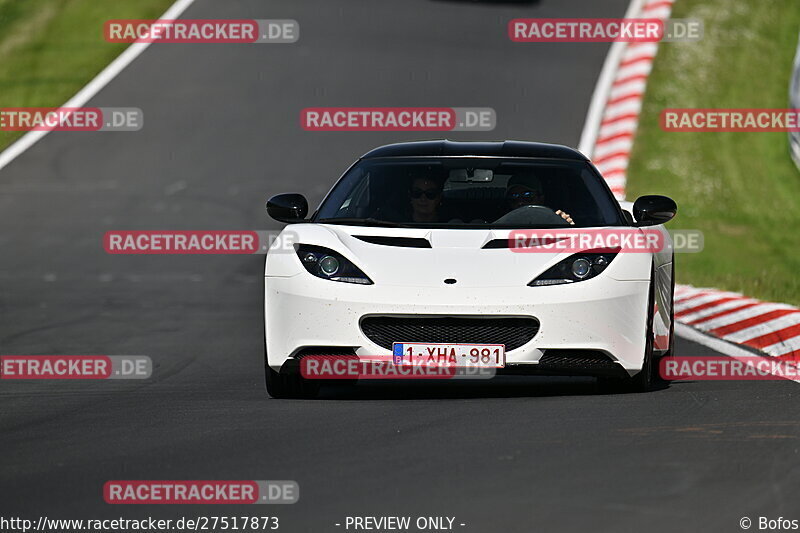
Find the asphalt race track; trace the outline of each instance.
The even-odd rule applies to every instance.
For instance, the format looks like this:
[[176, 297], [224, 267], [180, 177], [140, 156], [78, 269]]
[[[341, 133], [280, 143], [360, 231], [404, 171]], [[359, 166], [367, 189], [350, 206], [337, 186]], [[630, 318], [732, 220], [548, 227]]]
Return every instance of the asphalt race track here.
[[[490, 133], [453, 133], [452, 140], [525, 139], [577, 145], [590, 98], [607, 50], [607, 44], [518, 44], [506, 38], [506, 22], [515, 17], [622, 17], [627, 0], [544, 0], [540, 2], [402, 1], [196, 1], [183, 18], [290, 18], [300, 21], [300, 42], [284, 45], [153, 45], [87, 105], [143, 108], [146, 123], [140, 132], [51, 133], [0, 172], [0, 354], [149, 355], [155, 364], [153, 379], [143, 381], [0, 381], [0, 514], [25, 517], [78, 518], [270, 514], [280, 516], [282, 531], [342, 531], [346, 515], [456, 516], [456, 529], [470, 532], [587, 531], [738, 531], [741, 516], [792, 516], [800, 484], [800, 432], [794, 412], [800, 389], [795, 382], [679, 382], [648, 394], [600, 394], [592, 378], [505, 378], [482, 383], [364, 385], [352, 391], [328, 387], [317, 401], [270, 400], [264, 389], [262, 335], [262, 256], [138, 256], [105, 254], [101, 240], [107, 230], [184, 229], [278, 229], [262, 208], [267, 197], [279, 192], [300, 191], [314, 204], [357, 156], [380, 144], [436, 136], [424, 133], [306, 133], [299, 126], [300, 109], [315, 106], [411, 106], [494, 107], [498, 128]], [[109, 506], [102, 500], [102, 484], [113, 479], [289, 479], [300, 483], [300, 502], [286, 506]], [[708, 348], [678, 339], [677, 355], [709, 355]]]

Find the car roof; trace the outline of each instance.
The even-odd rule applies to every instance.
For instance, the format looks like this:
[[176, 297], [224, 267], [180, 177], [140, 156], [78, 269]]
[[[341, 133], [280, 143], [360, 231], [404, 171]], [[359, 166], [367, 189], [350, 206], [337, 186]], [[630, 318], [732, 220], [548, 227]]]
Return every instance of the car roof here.
[[587, 161], [587, 157], [577, 150], [566, 146], [554, 144], [510, 140], [493, 142], [460, 142], [445, 140], [432, 140], [430, 141], [419, 141], [391, 144], [375, 148], [362, 156], [362, 159], [382, 157], [411, 157], [464, 156], [549, 158]]

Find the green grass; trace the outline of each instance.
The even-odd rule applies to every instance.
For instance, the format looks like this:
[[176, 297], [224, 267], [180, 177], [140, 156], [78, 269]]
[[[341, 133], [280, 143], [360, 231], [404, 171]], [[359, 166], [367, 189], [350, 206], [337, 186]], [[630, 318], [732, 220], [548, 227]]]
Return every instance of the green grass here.
[[800, 4], [795, 0], [677, 0], [672, 18], [699, 18], [705, 21], [704, 40], [693, 43], [662, 43], [649, 82], [628, 176], [627, 195], [631, 200], [643, 194], [657, 193], [672, 196], [680, 206], [677, 218], [667, 227], [701, 229], [706, 237], [703, 253], [677, 255], [677, 282], [733, 290], [762, 299], [800, 304], [800, 174], [790, 158], [787, 133], [710, 133], [662, 132], [657, 121], [663, 108], [787, 108], [789, 81], [800, 28]]
[[[158, 18], [174, 0], [0, 0], [0, 107], [32, 106], [45, 107], [56, 107], [64, 103], [87, 83], [121, 52], [126, 48], [127, 44], [111, 44], [104, 40], [102, 31], [104, 22], [109, 19], [142, 18]], [[0, 149], [4, 148], [23, 133], [17, 132], [0, 132]]]

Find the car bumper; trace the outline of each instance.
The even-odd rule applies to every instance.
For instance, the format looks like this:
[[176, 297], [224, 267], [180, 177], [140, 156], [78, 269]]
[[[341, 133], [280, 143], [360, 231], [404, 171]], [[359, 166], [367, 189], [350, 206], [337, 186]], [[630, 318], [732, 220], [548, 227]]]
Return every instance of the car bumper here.
[[[547, 350], [593, 350], [604, 354], [631, 376], [641, 370], [645, 345], [645, 334], [649, 281], [618, 281], [605, 276], [570, 285], [535, 287], [480, 288], [432, 287], [394, 287], [350, 284], [320, 279], [301, 274], [294, 277], [265, 277], [265, 317], [267, 361], [276, 372], [301, 349], [318, 346], [351, 348], [359, 355], [391, 355], [391, 351], [372, 342], [361, 330], [360, 322], [363, 317], [372, 315], [403, 316], [426, 315], [488, 317], [535, 317], [540, 325], [537, 334], [524, 345], [506, 353], [506, 365], [518, 372], [529, 367], [533, 372]], [[410, 339], [395, 339], [400, 343]]]

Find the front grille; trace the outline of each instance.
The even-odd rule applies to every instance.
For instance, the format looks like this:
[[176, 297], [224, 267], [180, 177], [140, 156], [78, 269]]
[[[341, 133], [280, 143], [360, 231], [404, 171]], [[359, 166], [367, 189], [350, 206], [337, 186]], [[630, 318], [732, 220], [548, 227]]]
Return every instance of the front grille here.
[[539, 323], [535, 318], [476, 318], [441, 316], [419, 317], [408, 318], [404, 317], [374, 316], [361, 319], [361, 330], [372, 342], [386, 349], [392, 349], [393, 342], [442, 343], [492, 344], [504, 344], [506, 351], [511, 351], [530, 341], [538, 333]]

